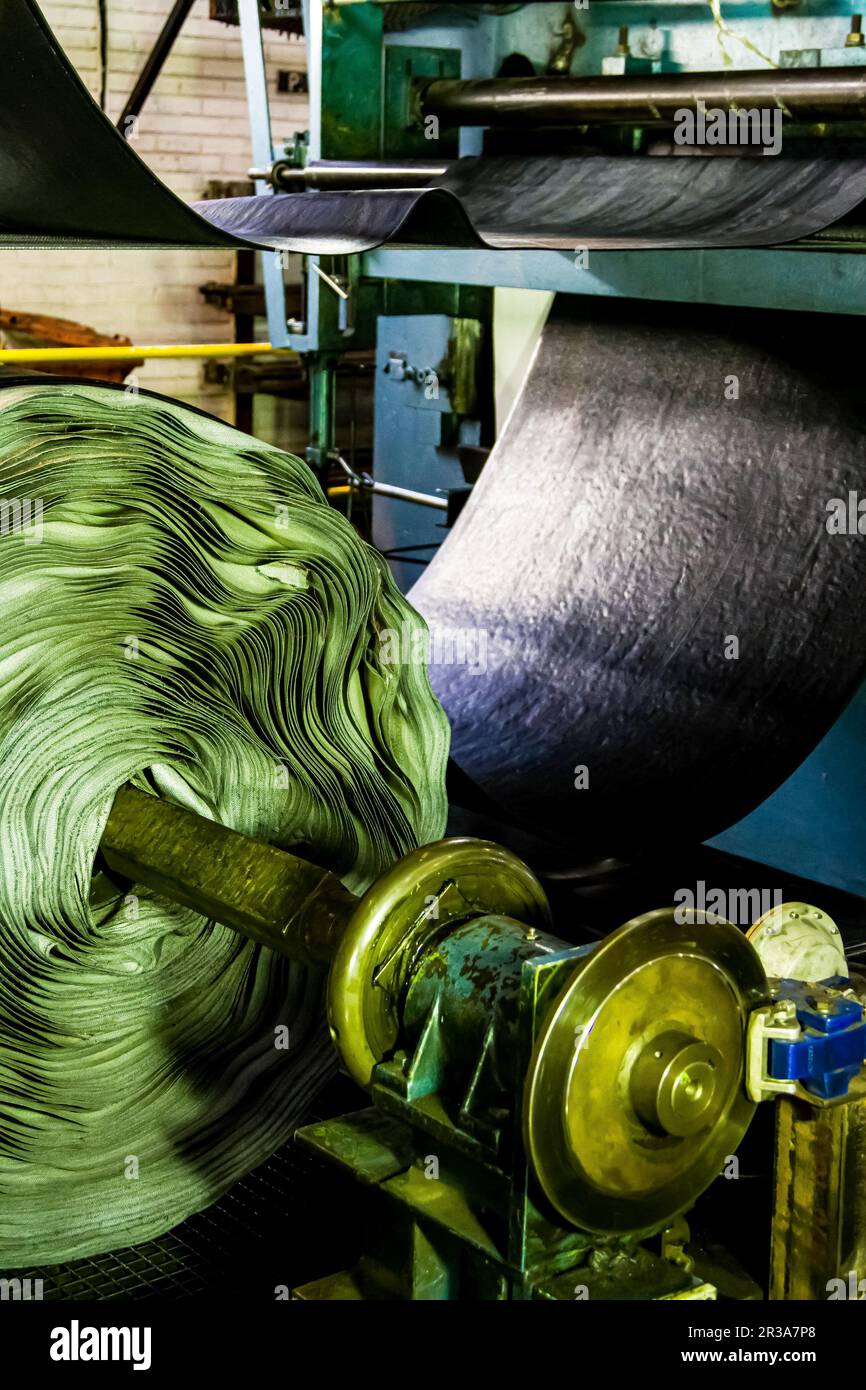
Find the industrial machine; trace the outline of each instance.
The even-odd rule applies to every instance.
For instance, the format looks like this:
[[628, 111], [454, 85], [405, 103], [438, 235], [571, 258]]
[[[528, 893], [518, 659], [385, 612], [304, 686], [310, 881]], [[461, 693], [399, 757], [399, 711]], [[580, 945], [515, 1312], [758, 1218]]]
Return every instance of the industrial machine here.
[[[509, 847], [466, 835], [416, 849], [357, 899], [314, 860], [265, 845], [127, 786], [119, 791], [102, 840], [99, 873], [150, 888], [326, 974], [329, 1030], [343, 1069], [370, 1095], [368, 1107], [305, 1126], [296, 1143], [357, 1187], [364, 1224], [356, 1262], [293, 1288], [294, 1299], [819, 1299], [864, 1296], [866, 1269], [866, 988], [820, 893], [865, 896], [866, 818], [845, 802], [862, 766], [849, 752], [866, 740], [866, 695], [861, 691], [816, 753], [755, 812], [714, 840], [715, 847], [813, 879], [815, 901], [776, 902], [743, 932], [720, 914], [662, 905], [647, 884], [642, 909], [608, 933], [583, 932], [578, 898], [550, 904], [538, 877]], [[866, 154], [863, 24], [846, 0], [748, 0], [725, 7], [702, 0], [583, 0], [517, 4], [420, 4], [391, 0], [304, 0], [311, 128], [285, 148], [272, 139], [261, 21], [298, 29], [298, 5], [241, 0], [217, 6], [220, 19], [241, 24], [258, 197], [290, 191], [424, 190], [466, 156], [673, 158], [673, 113], [767, 105], [782, 113], [787, 155]], [[390, 244], [302, 256], [299, 304], [288, 252], [261, 253], [269, 343], [301, 355], [311, 391], [308, 462], [335, 495], [372, 499], [371, 535], [406, 591], [433, 556], [476, 483], [495, 439], [495, 291], [504, 290], [856, 315], [866, 314], [866, 230], [857, 212], [787, 246], [674, 249], [503, 249]], [[373, 451], [368, 470], [338, 429], [337, 391], [348, 354], [374, 354]], [[771, 1251], [763, 1283], [741, 1261], [725, 1206], [705, 1225], [702, 1205], [727, 1184], [738, 1222]], [[799, 846], [804, 820], [823, 827], [805, 857]], [[768, 1199], [752, 1202], [748, 1181], [760, 1170]]]
[[[594, 0], [584, 3], [470, 4], [448, 5], [309, 0], [303, 7], [310, 100], [310, 132], [284, 148], [273, 144], [259, 30], [263, 8], [254, 0], [239, 0], [237, 10], [243, 34], [257, 191], [412, 189], [429, 185], [465, 156], [507, 156], [526, 161], [545, 155], [655, 156], [673, 152], [672, 125], [675, 109], [771, 107], [782, 111], [785, 154], [858, 153], [864, 137], [861, 16], [844, 0], [816, 8], [807, 0], [737, 3], [722, 10], [701, 0]], [[336, 370], [348, 349], [375, 351], [373, 540], [389, 557], [400, 586], [407, 590], [435, 553], [480, 470], [494, 437], [494, 289], [861, 314], [866, 303], [862, 218], [856, 213], [839, 225], [782, 248], [677, 250], [543, 250], [438, 249], [388, 244], [354, 255], [305, 255], [301, 313], [286, 310], [286, 255], [263, 256], [269, 339], [302, 354], [310, 379], [309, 462], [323, 472], [349, 449], [335, 426]], [[268, 4], [267, 18], [297, 23], [296, 7]], [[414, 502], [387, 494], [388, 486], [413, 490]]]
[[[102, 872], [147, 886], [297, 960], [328, 968], [328, 1022], [343, 1067], [370, 1095], [372, 1107], [301, 1129], [296, 1141], [350, 1175], [362, 1190], [365, 1243], [355, 1266], [294, 1289], [296, 1299], [701, 1299], [762, 1296], [763, 1290], [725, 1259], [692, 1250], [685, 1212], [724, 1170], [736, 1178], [738, 1147], [757, 1109], [769, 1101], [777, 1107], [770, 1298], [825, 1298], [842, 1271], [863, 1267], [866, 1233], [859, 1182], [866, 1131], [864, 984], [851, 980], [836, 926], [824, 912], [799, 902], [773, 907], [746, 935], [713, 914], [664, 907], [635, 917], [594, 945], [573, 946], [552, 934], [549, 904], [536, 877], [514, 854], [490, 842], [458, 837], [422, 847], [400, 860], [358, 900], [328, 871], [127, 786], [118, 793], [101, 842]], [[817, 1221], [811, 1203], [820, 1190], [823, 1210]]]
[[[272, 142], [257, 0], [239, 0], [258, 193], [427, 187], [464, 157], [509, 157], [519, 165], [550, 155], [598, 155], [680, 163], [672, 137], [673, 108], [769, 106], [781, 112], [784, 141], [777, 163], [799, 156], [862, 158], [864, 55], [861, 15], [845, 0], [815, 8], [809, 1], [715, 6], [696, 0], [593, 0], [589, 3], [418, 5], [311, 1], [302, 8], [309, 69], [310, 129], [286, 148]], [[540, 304], [530, 296], [504, 304], [501, 291], [536, 291], [588, 306], [598, 298], [848, 315], [854, 324], [866, 308], [866, 233], [857, 207], [837, 223], [786, 245], [657, 249], [466, 249], [385, 244], [355, 255], [262, 256], [269, 340], [301, 353], [310, 384], [309, 462], [322, 476], [371, 508], [370, 534], [405, 591], [424, 573], [476, 482], [514, 395], [506, 384], [495, 401], [497, 377], [517, 376]], [[862, 895], [866, 829], [851, 751], [866, 738], [866, 694], [860, 692], [817, 750], [777, 792], [712, 842], [717, 848]], [[352, 463], [352, 440], [335, 415], [339, 365], [348, 350], [373, 352], [373, 466]], [[286, 262], [301, 263], [302, 308], [286, 312]], [[530, 176], [520, 196], [532, 205]]]
[[[665, 909], [640, 914], [594, 945], [574, 945], [555, 937], [538, 881], [507, 851], [467, 839], [426, 847], [393, 869], [358, 905], [327, 906], [325, 926], [278, 926], [284, 948], [331, 962], [328, 1009], [332, 1035], [345, 1067], [370, 1093], [373, 1108], [306, 1128], [298, 1142], [352, 1175], [365, 1193], [367, 1243], [357, 1266], [296, 1290], [297, 1298], [830, 1297], [833, 1281], [863, 1274], [865, 1229], [859, 1188], [866, 1169], [862, 1000], [829, 915], [799, 902], [774, 907], [744, 934], [724, 921]], [[844, 0], [814, 11], [807, 1], [729, 6], [625, 0], [515, 5], [304, 4], [309, 69], [310, 133], [284, 149], [273, 146], [255, 0], [240, 0], [258, 191], [425, 187], [465, 155], [670, 155], [673, 108], [781, 106], [787, 153], [859, 153], [866, 131], [856, 104], [864, 53], [861, 19]], [[285, 312], [285, 259], [263, 257], [270, 341], [302, 352], [311, 383], [308, 461], [325, 477], [334, 467], [354, 491], [372, 494], [372, 536], [406, 590], [433, 556], [477, 478], [494, 438], [494, 290], [510, 289], [862, 315], [866, 310], [866, 237], [855, 212], [842, 224], [783, 248], [682, 250], [448, 250], [384, 245], [360, 254], [303, 257], [301, 314]], [[815, 755], [759, 810], [714, 842], [717, 847], [860, 894], [861, 820], [844, 809], [854, 747], [862, 743], [864, 699], [857, 698]], [[770, 1280], [761, 1289], [713, 1247], [698, 1254], [683, 1215], [718, 1175], [736, 1173], [738, 1147], [755, 1112], [774, 1115]], [[347, 466], [335, 419], [336, 368], [348, 348], [375, 352], [373, 478]], [[135, 878], [160, 870], [145, 823], [169, 812], [120, 795], [106, 835], [106, 859]], [[228, 837], [186, 820], [171, 878], [186, 882], [195, 835]], [[805, 854], [798, 835], [805, 799], [825, 833]], [[269, 862], [291, 881], [290, 860], [271, 851]], [[738, 1221], [757, 1220], [744, 1199]]]

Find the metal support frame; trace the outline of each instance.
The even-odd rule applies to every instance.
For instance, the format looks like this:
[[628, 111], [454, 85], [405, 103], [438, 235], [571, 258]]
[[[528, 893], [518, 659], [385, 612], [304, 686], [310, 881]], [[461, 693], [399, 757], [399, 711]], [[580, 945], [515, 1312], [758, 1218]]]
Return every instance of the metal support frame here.
[[[813, 249], [628, 251], [604, 252], [401, 250], [386, 247], [349, 259], [351, 304], [357, 326], [351, 346], [372, 345], [375, 320], [387, 296], [386, 314], [424, 314], [423, 287], [451, 285], [537, 289], [549, 292], [853, 314], [866, 313], [866, 258], [853, 250], [817, 246]], [[424, 82], [424, 72], [413, 73], [419, 45], [459, 57], [461, 81], [491, 78], [490, 53], [528, 52], [537, 66], [546, 50], [545, 13], [530, 6], [499, 17], [470, 9], [421, 28], [386, 29], [381, 7], [362, 3], [327, 8], [320, 0], [304, 0], [310, 96], [309, 162], [394, 159], [393, 140], [401, 138], [383, 89], [388, 55], [403, 54], [406, 82]], [[347, 309], [316, 271], [321, 258], [307, 257], [305, 322], [286, 328], [282, 269], [271, 255], [264, 258], [270, 342], [309, 354], [313, 410], [311, 447], [313, 460], [339, 445], [324, 424], [332, 419], [328, 364], [342, 352], [346, 338], [337, 317]], [[256, 164], [264, 171], [274, 162], [256, 0], [239, 0]], [[826, 84], [820, 70], [804, 77], [803, 66], [835, 68], [857, 62], [859, 52], [843, 48], [848, 0], [835, 0], [822, 20], [821, 48], [783, 53], [782, 66], [796, 71], [771, 74], [772, 82]], [[682, 67], [700, 70], [713, 65], [712, 26], [689, 15], [677, 28], [646, 80], [680, 87], [690, 76]], [[588, 30], [576, 66], [578, 74], [600, 72], [603, 53], [612, 51], [618, 16], [611, 5]], [[743, 80], [758, 85], [767, 76], [759, 57], [738, 51], [737, 63], [753, 70]], [[460, 150], [468, 153], [478, 132], [462, 131]], [[770, 30], [762, 19], [755, 32], [760, 47]], [[399, 290], [413, 285], [405, 310]], [[826, 72], [826, 83], [838, 85], [841, 74]], [[800, 43], [799, 29], [792, 24], [791, 46]], [[860, 90], [861, 79], [853, 72], [844, 76]], [[441, 143], [428, 151], [444, 159]], [[330, 274], [330, 259], [322, 258], [321, 269]], [[267, 194], [267, 187], [259, 180], [256, 191]], [[577, 75], [572, 81], [602, 82]], [[718, 85], [724, 73], [710, 74]]]
[[422, 251], [380, 248], [361, 257], [361, 276], [435, 283], [522, 288], [572, 294], [854, 314], [866, 314], [866, 255], [820, 250], [750, 250], [592, 251], [577, 258], [559, 251], [440, 251], [434, 256]]
[[[262, 169], [268, 169], [274, 159], [266, 72], [258, 0], [238, 0], [246, 91], [250, 123], [254, 165]], [[269, 340], [274, 348], [290, 347], [282, 259], [279, 253], [261, 252], [261, 261], [266, 307]], [[263, 177], [255, 180], [255, 195], [272, 196], [274, 191]]]
[[777, 1100], [774, 1193], [769, 1297], [776, 1300], [862, 1298], [866, 1289], [866, 1194], [862, 1180], [866, 1163], [866, 1097], [861, 1093], [842, 1102], [818, 1107], [799, 1099], [784, 1097]]
[[137, 119], [170, 53], [176, 39], [192, 7], [194, 0], [176, 0], [162, 28], [116, 124], [118, 129], [125, 135], [130, 118]]

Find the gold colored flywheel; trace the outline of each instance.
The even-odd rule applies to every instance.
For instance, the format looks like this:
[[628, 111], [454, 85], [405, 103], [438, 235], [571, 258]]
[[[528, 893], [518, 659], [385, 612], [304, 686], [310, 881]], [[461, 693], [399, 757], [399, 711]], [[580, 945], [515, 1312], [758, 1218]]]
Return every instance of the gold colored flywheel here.
[[751, 1010], [769, 999], [766, 976], [756, 951], [737, 928], [720, 918], [669, 908], [639, 916], [612, 933], [581, 962], [546, 1017], [535, 1043], [524, 1094], [524, 1137], [530, 1164], [548, 1201], [568, 1222], [594, 1233], [625, 1233], [651, 1230], [688, 1208], [722, 1169], [744, 1135], [755, 1109], [744, 1089], [746, 1021]]
[[364, 1088], [370, 1085], [373, 1069], [396, 1045], [400, 1029], [399, 999], [412, 965], [426, 944], [460, 922], [476, 916], [503, 915], [544, 931], [550, 924], [550, 910], [543, 889], [531, 870], [509, 850], [491, 842], [465, 836], [434, 842], [410, 852], [383, 874], [364, 895], [348, 922], [331, 967], [328, 986], [328, 1019], [331, 1036], [350, 1075]]

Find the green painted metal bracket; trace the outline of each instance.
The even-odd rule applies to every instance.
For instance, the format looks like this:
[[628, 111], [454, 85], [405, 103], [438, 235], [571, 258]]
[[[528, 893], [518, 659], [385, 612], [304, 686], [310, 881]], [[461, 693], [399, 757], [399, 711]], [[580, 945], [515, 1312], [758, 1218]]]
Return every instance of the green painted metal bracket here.
[[456, 129], [439, 131], [437, 122], [435, 144], [428, 138], [415, 107], [414, 93], [417, 80], [461, 76], [461, 54], [459, 49], [425, 48], [400, 45], [385, 48], [383, 147], [387, 157], [429, 159], [433, 150], [437, 159], [457, 158], [460, 134]]
[[382, 83], [383, 9], [375, 3], [325, 6], [322, 11], [321, 158], [353, 161], [383, 158], [381, 133]]

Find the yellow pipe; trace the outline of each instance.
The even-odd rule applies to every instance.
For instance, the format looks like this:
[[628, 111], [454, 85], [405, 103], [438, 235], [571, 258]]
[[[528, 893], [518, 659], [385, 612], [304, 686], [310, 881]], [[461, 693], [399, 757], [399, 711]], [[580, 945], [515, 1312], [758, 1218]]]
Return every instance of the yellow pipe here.
[[223, 344], [195, 344], [124, 346], [24, 348], [0, 349], [0, 363], [87, 361], [124, 361], [154, 358], [226, 358], [268, 353], [276, 351], [269, 343], [227, 343]]
[[336, 486], [330, 487], [326, 490], [326, 495], [329, 497], [341, 496], [348, 495], [352, 490], [350, 486], [346, 485], [340, 485]]

